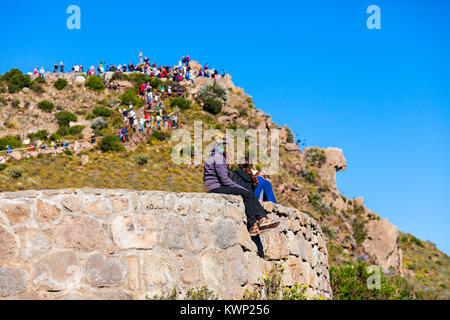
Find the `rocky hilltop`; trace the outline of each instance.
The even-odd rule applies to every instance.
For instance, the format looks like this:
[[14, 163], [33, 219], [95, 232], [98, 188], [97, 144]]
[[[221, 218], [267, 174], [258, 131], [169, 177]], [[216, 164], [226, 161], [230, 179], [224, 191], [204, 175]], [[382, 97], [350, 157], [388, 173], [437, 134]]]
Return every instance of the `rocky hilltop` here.
[[256, 246], [250, 238], [246, 227], [244, 206], [240, 197], [197, 193], [173, 193], [157, 191], [134, 191], [114, 189], [69, 189], [0, 193], [0, 298], [13, 299], [143, 299], [164, 293], [176, 288], [182, 298], [189, 289], [206, 285], [222, 299], [241, 299], [246, 288], [259, 282], [264, 273], [272, 268], [274, 262], [280, 263], [284, 259], [283, 283], [290, 287], [296, 282], [309, 286], [309, 294], [326, 298], [332, 297], [329, 279], [326, 243], [317, 221], [297, 210], [279, 205], [265, 204], [265, 209], [270, 216], [281, 221], [280, 226], [265, 233], [261, 239], [266, 249], [267, 259], [263, 259], [257, 255]]

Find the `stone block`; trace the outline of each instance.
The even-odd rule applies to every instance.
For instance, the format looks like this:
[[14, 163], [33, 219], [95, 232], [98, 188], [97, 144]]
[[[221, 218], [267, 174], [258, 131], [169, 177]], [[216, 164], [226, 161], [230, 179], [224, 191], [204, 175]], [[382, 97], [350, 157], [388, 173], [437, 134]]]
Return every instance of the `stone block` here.
[[118, 215], [111, 220], [111, 230], [114, 243], [121, 249], [148, 249], [153, 248], [157, 241], [156, 226], [154, 218], [150, 216], [139, 216], [131, 215], [127, 216], [123, 215]]

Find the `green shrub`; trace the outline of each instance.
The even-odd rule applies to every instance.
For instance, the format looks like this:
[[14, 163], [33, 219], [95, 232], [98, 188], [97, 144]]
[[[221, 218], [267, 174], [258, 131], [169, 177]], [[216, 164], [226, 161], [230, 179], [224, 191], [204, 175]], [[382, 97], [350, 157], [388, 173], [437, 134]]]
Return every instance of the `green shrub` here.
[[329, 239], [334, 240], [336, 239], [336, 231], [334, 229], [327, 226], [323, 226], [321, 227], [323, 234], [327, 235]]
[[[42, 85], [34, 80], [31, 84], [31, 89], [36, 93], [40, 95], [41, 94], [45, 92], [45, 91]], [[40, 77], [36, 79], [42, 78]]]
[[16, 167], [12, 166], [14, 167], [8, 167], [5, 171], [5, 173], [9, 176], [14, 179], [19, 179], [22, 175], [22, 170], [20, 168]]
[[306, 162], [311, 166], [317, 166], [319, 167], [326, 162], [326, 154], [324, 149], [314, 148], [313, 149], [309, 149], [306, 154]]
[[47, 139], [48, 135], [48, 134], [47, 130], [39, 130], [39, 131], [35, 133], [31, 133], [27, 134], [28, 138], [31, 140], [37, 139], [42, 141]]
[[7, 145], [13, 149], [20, 148], [22, 145], [21, 141], [20, 136], [6, 136], [2, 138], [0, 138], [0, 150], [6, 150], [6, 147]]
[[151, 139], [162, 141], [165, 141], [169, 136], [168, 132], [156, 130], [152, 132]]
[[191, 101], [183, 97], [174, 97], [170, 99], [170, 105], [172, 108], [176, 108], [177, 107], [182, 110], [186, 110], [190, 108], [191, 106]]
[[10, 93], [15, 93], [21, 90], [25, 87], [30, 87], [31, 85], [31, 79], [29, 75], [25, 75], [18, 69], [14, 68], [9, 71], [2, 76], [1, 80], [6, 81], [8, 84], [8, 89]]
[[151, 87], [157, 89], [155, 88], [160, 88], [164, 83], [161, 79], [157, 78], [150, 78], [148, 82]]
[[111, 109], [101, 106], [94, 108], [93, 113], [96, 117], [102, 116], [103, 117], [109, 117], [114, 113]]
[[115, 80], [128, 80], [128, 76], [125, 74], [121, 72], [114, 72], [110, 79], [110, 83], [111, 82]]
[[60, 126], [56, 133], [56, 135], [62, 137], [66, 136], [70, 136], [81, 137], [82, 130], [86, 127], [81, 125], [77, 125], [69, 128], [68, 126]]
[[332, 288], [333, 294], [335, 300], [407, 300], [414, 299], [420, 295], [420, 291], [417, 290], [405, 279], [395, 275], [387, 276], [380, 272], [380, 288], [369, 289], [368, 280], [374, 274], [368, 272], [366, 263], [362, 262], [358, 264], [350, 263], [340, 266], [332, 266], [330, 269], [330, 284]]
[[73, 154], [74, 153], [70, 150], [68, 149], [65, 149], [64, 151], [64, 155], [65, 154], [69, 156], [72, 156]]
[[305, 168], [301, 171], [303, 177], [304, 177], [307, 182], [312, 183], [316, 182], [318, 174], [316, 170], [309, 170]]
[[36, 138], [38, 138], [40, 140], [46, 140], [48, 136], [48, 134], [47, 130], [38, 130], [40, 131], [36, 132]]
[[[283, 277], [282, 274], [285, 268], [282, 264], [275, 263], [272, 268], [261, 280], [261, 285], [254, 285], [252, 290], [246, 289], [243, 299], [246, 300], [307, 300], [308, 298], [306, 292], [308, 286], [297, 283], [290, 287], [286, 286], [282, 284]], [[310, 298], [314, 299], [317, 297], [312, 297]]]
[[20, 105], [20, 101], [19, 100], [15, 100], [11, 102], [11, 105], [12, 107], [17, 109], [17, 107], [18, 109]]
[[147, 296], [147, 300], [167, 300], [171, 301], [178, 300], [178, 294], [176, 288], [177, 287], [174, 287], [171, 292], [164, 294], [159, 295], [155, 295], [152, 297], [151, 298]]
[[365, 223], [366, 223], [365, 219], [362, 215], [358, 215], [353, 221], [353, 236], [357, 243], [361, 245], [364, 242], [367, 237], [367, 233], [365, 227]]
[[44, 101], [39, 102], [38, 107], [40, 109], [45, 112], [49, 113], [53, 110], [54, 106], [53, 103], [44, 100]]
[[8, 104], [8, 102], [5, 98], [1, 97], [0, 98], [0, 105], [7, 106]]
[[67, 80], [62, 78], [58, 78], [56, 82], [55, 81], [54, 86], [57, 90], [61, 90], [64, 89], [67, 85]]
[[50, 136], [50, 140], [53, 141], [58, 141], [62, 138], [61, 137], [59, 134], [55, 133], [54, 133]]
[[326, 203], [322, 198], [319, 193], [313, 193], [308, 195], [308, 200], [316, 211], [322, 215], [329, 216], [335, 213], [335, 208], [326, 204]]
[[99, 92], [104, 90], [105, 88], [104, 80], [99, 76], [95, 75], [91, 75], [86, 81], [86, 86], [95, 91]]
[[113, 117], [112, 124], [115, 127], [113, 128], [118, 128], [123, 125], [124, 125], [122, 118], [119, 116], [115, 117]]
[[98, 117], [92, 121], [91, 126], [94, 130], [100, 130], [107, 127], [109, 122], [101, 117]]
[[214, 115], [216, 115], [220, 113], [222, 108], [222, 103], [218, 100], [210, 98], [207, 98], [207, 99], [203, 101], [203, 110], [210, 113]]
[[423, 242], [417, 238], [415, 236], [411, 235], [410, 240], [410, 242], [415, 244], [423, 248], [424, 246]]
[[188, 300], [218, 300], [218, 296], [214, 294], [214, 291], [209, 290], [209, 288], [205, 285], [204, 285], [199, 288], [193, 288], [187, 291], [186, 298]]
[[59, 126], [69, 126], [69, 123], [72, 122], [76, 122], [77, 120], [77, 116], [74, 114], [68, 111], [62, 111], [56, 114], [56, 118], [58, 122]]
[[69, 135], [74, 136], [81, 137], [81, 134], [85, 126], [81, 125], [77, 125], [70, 127], [68, 130]]
[[287, 142], [290, 143], [294, 143], [294, 136], [291, 130], [288, 126], [284, 126], [285, 129], [287, 134]]
[[45, 84], [46, 82], [45, 78], [42, 76], [38, 76], [33, 82], [37, 83], [38, 84]]
[[120, 141], [118, 136], [115, 136], [109, 135], [102, 138], [98, 146], [98, 148], [104, 152], [111, 151], [116, 152], [123, 151], [124, 147]]
[[135, 89], [129, 88], [123, 93], [119, 97], [121, 104], [122, 105], [129, 105], [130, 100], [132, 104], [135, 105], [140, 105], [142, 104], [142, 100], [139, 100], [137, 97], [137, 92]]
[[62, 137], [65, 136], [69, 135], [69, 127], [67, 126], [60, 126], [57, 131], [56, 134], [57, 135]]
[[149, 158], [148, 155], [142, 154], [134, 154], [132, 157], [132, 161], [136, 163], [141, 166], [147, 164]]
[[228, 90], [224, 87], [220, 85], [216, 81], [212, 84], [204, 85], [200, 88], [199, 92], [199, 96], [203, 102], [204, 102], [209, 99], [222, 101], [223, 102], [228, 102], [229, 96]]
[[2, 171], [6, 169], [7, 167], [8, 166], [4, 163], [0, 164], [0, 171]]

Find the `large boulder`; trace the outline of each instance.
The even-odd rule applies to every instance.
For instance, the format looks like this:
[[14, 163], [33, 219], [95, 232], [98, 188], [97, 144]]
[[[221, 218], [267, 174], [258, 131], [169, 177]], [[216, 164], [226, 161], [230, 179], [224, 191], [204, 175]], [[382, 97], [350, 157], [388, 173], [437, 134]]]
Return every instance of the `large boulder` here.
[[202, 65], [200, 64], [196, 61], [191, 60], [189, 63], [189, 67], [194, 71], [198, 71], [197, 72], [201, 70], [202, 69]]
[[389, 270], [389, 267], [393, 267], [397, 272], [401, 272], [402, 268], [402, 252], [399, 243], [399, 233], [397, 227], [392, 224], [385, 218], [370, 220], [366, 223], [367, 238], [363, 243], [363, 247], [369, 258], [385, 270]]

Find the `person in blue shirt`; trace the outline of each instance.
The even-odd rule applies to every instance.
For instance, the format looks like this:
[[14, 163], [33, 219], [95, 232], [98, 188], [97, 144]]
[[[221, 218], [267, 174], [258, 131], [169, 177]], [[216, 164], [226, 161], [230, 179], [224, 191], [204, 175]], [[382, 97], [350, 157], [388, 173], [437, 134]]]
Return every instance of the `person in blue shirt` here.
[[12, 154], [12, 150], [10, 146], [8, 144], [6, 147], [7, 155], [11, 155]]
[[273, 190], [271, 182], [264, 178], [264, 177], [261, 171], [257, 171], [259, 172], [255, 172], [256, 177], [258, 180], [258, 184], [254, 192], [255, 192], [255, 196], [260, 200], [272, 202], [276, 204], [278, 204], [277, 203]]

